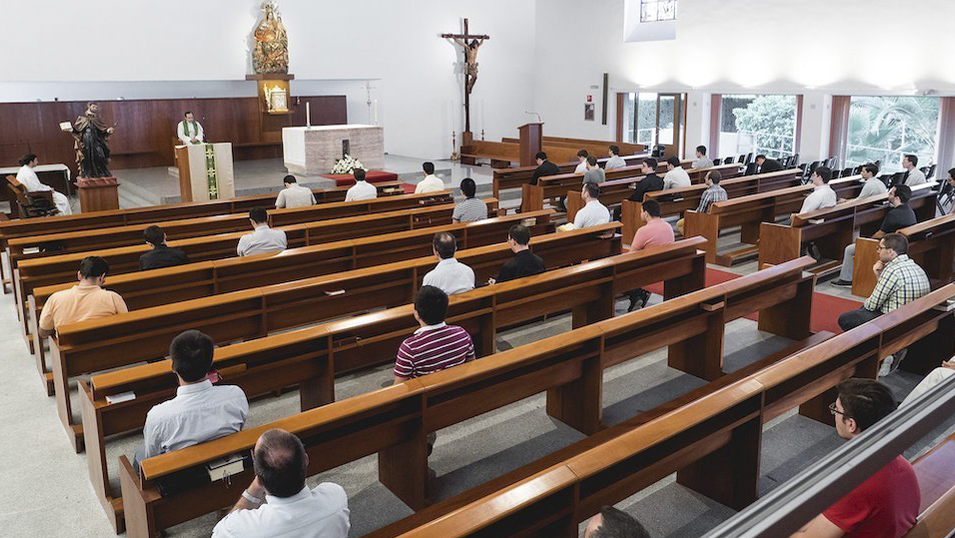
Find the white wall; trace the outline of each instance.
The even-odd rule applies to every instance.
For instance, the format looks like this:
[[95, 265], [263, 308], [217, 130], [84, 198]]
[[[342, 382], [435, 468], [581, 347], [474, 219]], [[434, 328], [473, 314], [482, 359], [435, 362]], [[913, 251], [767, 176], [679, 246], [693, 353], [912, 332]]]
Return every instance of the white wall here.
[[[504, 0], [423, 2], [408, 0], [285, 0], [278, 3], [290, 38], [290, 71], [297, 76], [291, 92], [313, 93], [313, 89], [348, 95], [349, 119], [367, 122], [364, 82], [371, 79], [380, 121], [385, 127], [386, 152], [428, 158], [447, 157], [451, 152], [451, 132], [463, 129], [461, 76], [456, 48], [438, 37], [440, 33], [461, 31], [460, 16], [469, 16], [472, 32], [491, 34], [491, 39], [480, 51], [480, 75], [472, 99], [472, 130], [479, 136], [483, 128], [488, 139], [513, 136], [533, 102], [535, 0]], [[14, 45], [0, 57], [0, 101], [133, 97], [138, 95], [162, 97], [251, 95], [255, 86], [241, 81], [249, 71], [248, 39], [259, 14], [260, 0], [165, 0], [161, 2], [131, 2], [127, 0], [90, 0], [83, 2], [35, 0], [4, 5], [4, 20], [35, 21], [29, 24], [5, 25], [5, 43]]]

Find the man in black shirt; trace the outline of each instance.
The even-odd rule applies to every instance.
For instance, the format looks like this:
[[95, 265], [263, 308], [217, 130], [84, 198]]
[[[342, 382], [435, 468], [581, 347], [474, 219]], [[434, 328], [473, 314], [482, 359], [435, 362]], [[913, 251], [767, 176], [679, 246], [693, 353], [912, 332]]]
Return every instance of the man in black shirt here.
[[[907, 203], [911, 198], [912, 193], [911, 188], [905, 185], [897, 185], [888, 192], [888, 202], [893, 207], [887, 212], [879, 231], [872, 236], [873, 239], [880, 239], [888, 233], [895, 233], [900, 229], [917, 224], [917, 219], [915, 213]], [[839, 287], [851, 287], [854, 267], [855, 242], [845, 247], [843, 265], [838, 279], [831, 282], [831, 285]]]
[[517, 224], [510, 228], [507, 242], [515, 255], [503, 265], [497, 277], [490, 278], [488, 283], [493, 284], [531, 275], [540, 274], [546, 270], [542, 259], [530, 250], [529, 243], [531, 235], [529, 230], [525, 225]]
[[536, 154], [536, 161], [538, 165], [537, 169], [533, 173], [530, 183], [532, 185], [537, 185], [539, 177], [555, 175], [560, 174], [560, 168], [555, 164], [547, 160], [547, 156], [545, 152], [541, 151]]
[[773, 159], [769, 159], [764, 155], [757, 155], [755, 160], [758, 167], [758, 173], [766, 173], [783, 170], [781, 164], [777, 161]]
[[[638, 182], [636, 187], [629, 197], [629, 200], [642, 203], [645, 192], [659, 191], [664, 189], [664, 180], [656, 175], [656, 169], [658, 165], [658, 161], [654, 158], [647, 158], [642, 163], [642, 172], [645, 176], [642, 180]], [[621, 217], [621, 208], [614, 209], [614, 220], [619, 221]]]
[[188, 257], [182, 250], [168, 247], [165, 243], [166, 239], [164, 231], [159, 226], [153, 225], [146, 228], [144, 232], [144, 238], [147, 243], [153, 246], [152, 250], [141, 255], [139, 262], [140, 270], [148, 270], [175, 266], [189, 263]]

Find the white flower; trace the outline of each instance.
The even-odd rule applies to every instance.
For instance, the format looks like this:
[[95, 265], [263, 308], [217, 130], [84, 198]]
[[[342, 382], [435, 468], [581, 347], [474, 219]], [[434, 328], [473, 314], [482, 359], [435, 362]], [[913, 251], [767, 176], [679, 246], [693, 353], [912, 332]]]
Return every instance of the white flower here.
[[331, 172], [333, 174], [351, 174], [354, 170], [359, 168], [364, 169], [364, 165], [358, 160], [345, 153], [343, 158], [337, 160]]

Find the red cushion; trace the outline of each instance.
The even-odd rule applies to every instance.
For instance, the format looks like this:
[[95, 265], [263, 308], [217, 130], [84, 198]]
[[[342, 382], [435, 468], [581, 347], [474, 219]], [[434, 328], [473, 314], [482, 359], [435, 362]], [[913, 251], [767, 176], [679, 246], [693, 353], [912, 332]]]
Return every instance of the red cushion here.
[[[370, 183], [386, 182], [399, 180], [397, 174], [391, 172], [374, 170], [366, 172], [366, 181]], [[353, 176], [350, 174], [326, 174], [321, 177], [334, 180], [337, 186], [349, 186], [355, 183]]]

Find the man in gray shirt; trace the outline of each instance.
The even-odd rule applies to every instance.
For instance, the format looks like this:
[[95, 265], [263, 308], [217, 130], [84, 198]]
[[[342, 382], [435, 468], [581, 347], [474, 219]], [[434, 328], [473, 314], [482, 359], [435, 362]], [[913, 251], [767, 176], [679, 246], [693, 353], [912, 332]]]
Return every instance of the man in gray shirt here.
[[462, 202], [456, 205], [453, 211], [452, 218], [453, 222], [471, 222], [486, 219], [488, 214], [487, 204], [482, 200], [476, 198], [476, 182], [471, 178], [467, 177], [462, 180], [460, 188], [466, 199]]
[[[583, 177], [583, 183], [591, 183], [600, 184], [606, 181], [606, 175], [603, 169], [599, 167], [596, 157], [593, 155], [587, 156], [587, 169]], [[608, 163], [608, 170], [609, 168], [609, 161]]]
[[706, 156], [707, 148], [702, 145], [698, 145], [695, 153], [696, 159], [692, 165], [692, 169], [712, 167], [714, 164], [712, 160]]
[[254, 231], [241, 237], [237, 247], [237, 255], [242, 256], [283, 251], [287, 248], [287, 239], [284, 230], [272, 230], [268, 224], [268, 214], [264, 207], [255, 207], [250, 210], [249, 215]]
[[887, 188], [883, 181], [878, 178], [879, 168], [875, 164], [867, 163], [862, 168], [861, 175], [864, 181], [863, 187], [857, 197], [859, 199], [885, 194], [887, 192]]
[[609, 159], [604, 167], [608, 170], [625, 167], [627, 162], [619, 155], [620, 151], [619, 147], [615, 145], [609, 145]]
[[925, 175], [922, 171], [917, 168], [918, 162], [918, 156], [911, 154], [906, 154], [903, 159], [903, 166], [907, 171], [906, 179], [904, 180], [904, 184], [910, 187], [914, 187], [920, 184], [927, 182]]
[[276, 200], [275, 208], [287, 208], [308, 207], [316, 203], [313, 192], [308, 188], [298, 185], [296, 178], [292, 175], [287, 175], [284, 179], [285, 188], [279, 194]]

